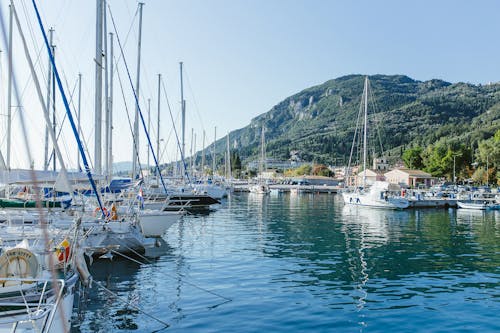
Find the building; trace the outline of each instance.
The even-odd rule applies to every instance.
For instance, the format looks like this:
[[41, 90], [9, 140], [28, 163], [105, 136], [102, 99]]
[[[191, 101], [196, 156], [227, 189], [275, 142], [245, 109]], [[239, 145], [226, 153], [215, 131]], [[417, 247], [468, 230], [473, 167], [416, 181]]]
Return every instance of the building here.
[[364, 171], [360, 171], [356, 176], [349, 179], [348, 181], [348, 185], [351, 186], [363, 186], [363, 178], [365, 178], [365, 185], [367, 186], [371, 185], [376, 181], [384, 181], [385, 179], [383, 174], [367, 168], [366, 173], [366, 178], [364, 175]]
[[385, 177], [388, 182], [393, 184], [404, 185], [415, 188], [421, 186], [429, 187], [433, 185], [436, 179], [436, 178], [425, 172], [420, 170], [416, 170], [403, 168], [398, 168], [385, 173]]
[[377, 172], [381, 171], [385, 171], [389, 170], [389, 164], [387, 158], [388, 157], [382, 157], [378, 158], [373, 158], [373, 164], [372, 169], [377, 171]]

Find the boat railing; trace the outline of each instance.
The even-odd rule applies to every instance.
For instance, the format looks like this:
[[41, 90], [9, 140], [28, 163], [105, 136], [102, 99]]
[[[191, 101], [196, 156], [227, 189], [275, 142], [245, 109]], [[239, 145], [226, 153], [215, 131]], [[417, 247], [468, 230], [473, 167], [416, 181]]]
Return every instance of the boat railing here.
[[[61, 279], [21, 278], [0, 278], [3, 283], [9, 281], [14, 283], [18, 282], [20, 284], [8, 287], [8, 291], [3, 291], [0, 286], [0, 308], [6, 310], [0, 311], [0, 327], [9, 325], [9, 332], [17, 332], [19, 324], [30, 322], [35, 326], [35, 321], [43, 319], [43, 324], [37, 332], [49, 332], [58, 306], [62, 298], [63, 293], [65, 289], [65, 281]], [[19, 328], [20, 331], [24, 332], [24, 328]], [[57, 288], [52, 284], [57, 282]], [[29, 289], [21, 287], [23, 286], [28, 287]], [[17, 286], [19, 288], [12, 288]]]

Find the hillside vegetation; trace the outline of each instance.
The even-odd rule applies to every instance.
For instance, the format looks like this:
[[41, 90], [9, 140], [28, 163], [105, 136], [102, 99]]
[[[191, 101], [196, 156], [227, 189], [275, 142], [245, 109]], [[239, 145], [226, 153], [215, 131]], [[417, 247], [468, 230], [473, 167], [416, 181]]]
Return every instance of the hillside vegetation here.
[[[476, 85], [465, 83], [452, 84], [441, 80], [417, 81], [402, 75], [375, 75], [369, 77], [372, 93], [369, 104], [369, 114], [371, 133], [377, 133], [376, 141], [378, 145], [369, 152], [380, 154], [381, 147], [393, 157], [400, 157], [404, 149], [411, 146], [427, 146], [443, 139], [455, 141], [475, 149], [480, 141], [491, 138], [500, 126], [500, 84]], [[266, 134], [267, 156], [278, 159], [289, 159], [291, 150], [298, 150], [303, 160], [319, 163], [332, 164], [346, 163], [349, 156], [358, 114], [365, 75], [350, 75], [328, 81], [320, 85], [309, 88], [287, 98], [276, 105], [269, 111], [253, 119], [248, 126], [230, 133], [231, 146], [237, 150], [243, 162], [258, 158], [261, 128], [265, 127]], [[217, 144], [217, 151], [222, 152], [225, 147], [225, 139], [221, 139]]]

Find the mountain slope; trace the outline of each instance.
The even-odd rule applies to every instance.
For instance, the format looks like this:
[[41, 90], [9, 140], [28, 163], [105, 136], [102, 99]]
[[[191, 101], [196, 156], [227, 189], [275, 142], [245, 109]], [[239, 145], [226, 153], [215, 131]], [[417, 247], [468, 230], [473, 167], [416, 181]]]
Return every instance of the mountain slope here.
[[[428, 145], [444, 137], [457, 140], [470, 145], [477, 144], [477, 141], [492, 136], [495, 130], [500, 128], [500, 84], [478, 85], [463, 83], [452, 84], [441, 80], [418, 81], [402, 75], [375, 75], [369, 77], [372, 93], [369, 104], [371, 128], [377, 128], [371, 133], [380, 133], [375, 141], [380, 142], [384, 150], [398, 151], [400, 147], [410, 144]], [[265, 125], [266, 131], [267, 156], [279, 159], [288, 159], [291, 150], [299, 150], [304, 160], [326, 163], [345, 162], [349, 155], [356, 125], [365, 75], [347, 75], [304, 90], [280, 102], [269, 111], [253, 119], [248, 126], [230, 133], [230, 140], [244, 161], [255, 159], [258, 155], [261, 127]], [[224, 151], [225, 139], [221, 139], [217, 144], [217, 151]], [[380, 143], [375, 151], [380, 152]]]

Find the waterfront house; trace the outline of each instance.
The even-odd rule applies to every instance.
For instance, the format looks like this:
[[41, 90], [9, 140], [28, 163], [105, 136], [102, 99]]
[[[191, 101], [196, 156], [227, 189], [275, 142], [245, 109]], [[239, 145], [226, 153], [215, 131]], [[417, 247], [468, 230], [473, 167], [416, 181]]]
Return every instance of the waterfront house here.
[[[367, 168], [366, 173], [366, 185], [371, 185], [376, 181], [384, 181], [385, 179], [384, 175], [380, 172], [375, 171]], [[351, 185], [362, 186], [363, 184], [364, 171], [359, 171], [361, 172], [357, 173], [355, 181], [357, 183]]]
[[437, 179], [430, 174], [420, 170], [409, 169], [403, 168], [397, 168], [399, 169], [394, 169], [385, 173], [386, 180], [390, 183], [401, 185], [405, 185], [409, 187], [414, 187], [422, 186], [429, 187], [433, 185], [436, 180]]

